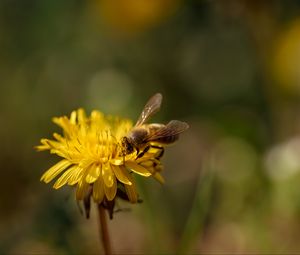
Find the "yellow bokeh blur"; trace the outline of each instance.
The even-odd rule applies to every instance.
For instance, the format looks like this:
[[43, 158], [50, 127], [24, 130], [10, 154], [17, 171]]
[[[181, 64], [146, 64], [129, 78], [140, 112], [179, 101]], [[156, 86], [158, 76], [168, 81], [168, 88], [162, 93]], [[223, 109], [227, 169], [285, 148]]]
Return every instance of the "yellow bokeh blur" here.
[[287, 25], [278, 35], [277, 40], [275, 40], [275, 47], [272, 72], [275, 80], [281, 88], [285, 91], [289, 93], [293, 93], [300, 94], [300, 18], [297, 18]]
[[170, 15], [174, 13], [177, 8], [179, 4], [179, 0], [119, 0], [115, 1], [107, 0], [96, 0], [94, 1], [96, 11], [104, 23], [114, 29], [119, 33], [130, 34], [140, 32], [148, 28], [152, 27], [161, 22]]

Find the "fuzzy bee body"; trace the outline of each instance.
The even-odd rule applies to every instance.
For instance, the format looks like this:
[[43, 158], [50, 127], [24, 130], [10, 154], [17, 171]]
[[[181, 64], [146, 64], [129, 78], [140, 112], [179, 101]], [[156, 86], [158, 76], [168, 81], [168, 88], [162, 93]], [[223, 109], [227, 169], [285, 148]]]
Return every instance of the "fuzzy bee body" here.
[[138, 155], [140, 150], [143, 150], [142, 154], [139, 155], [140, 158], [143, 155], [149, 150], [149, 146], [153, 143], [158, 144], [163, 146], [170, 144], [174, 142], [179, 138], [179, 134], [183, 132], [188, 129], [189, 125], [187, 123], [176, 120], [173, 120], [166, 124], [154, 123], [146, 124], [147, 120], [154, 114], [159, 111], [162, 100], [162, 95], [158, 93], [151, 97], [145, 106], [135, 126], [131, 129], [127, 135], [123, 137], [121, 141], [122, 145], [122, 153], [124, 156], [132, 153], [136, 150]]

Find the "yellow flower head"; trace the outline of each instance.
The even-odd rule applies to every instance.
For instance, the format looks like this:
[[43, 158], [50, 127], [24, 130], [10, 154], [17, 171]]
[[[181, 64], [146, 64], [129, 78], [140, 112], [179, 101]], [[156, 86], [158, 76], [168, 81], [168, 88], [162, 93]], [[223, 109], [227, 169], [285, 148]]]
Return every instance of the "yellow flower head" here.
[[86, 116], [84, 109], [80, 109], [72, 112], [70, 118], [65, 116], [61, 117], [53, 118], [54, 123], [61, 127], [64, 132], [63, 136], [56, 133], [53, 134], [55, 140], [41, 139], [41, 145], [37, 146], [38, 151], [48, 150], [52, 153], [57, 155], [63, 159], [46, 171], [40, 179], [47, 184], [60, 174], [53, 187], [57, 189], [67, 184], [73, 186], [77, 185], [76, 194], [76, 200], [82, 200], [89, 194], [92, 196], [95, 202], [100, 203], [104, 201], [113, 201], [117, 195], [118, 190], [126, 194], [129, 201], [135, 204], [138, 200], [138, 196], [133, 178], [131, 172], [135, 173], [145, 177], [152, 176], [162, 183], [163, 179], [159, 172], [163, 169], [158, 156], [158, 149], [152, 148], [140, 157], [138, 159], [136, 152], [125, 156], [122, 152], [121, 140], [129, 131], [132, 127], [132, 121], [111, 116], [106, 116], [98, 111], [93, 111], [90, 116]]

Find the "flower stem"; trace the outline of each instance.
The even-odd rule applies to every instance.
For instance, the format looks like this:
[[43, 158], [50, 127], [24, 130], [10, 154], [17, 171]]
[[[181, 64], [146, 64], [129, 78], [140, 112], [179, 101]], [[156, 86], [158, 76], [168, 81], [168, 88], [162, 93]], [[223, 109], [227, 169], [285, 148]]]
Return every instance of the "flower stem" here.
[[99, 222], [99, 231], [101, 239], [102, 244], [104, 249], [105, 255], [112, 255], [112, 251], [110, 241], [107, 224], [106, 213], [104, 207], [100, 204], [98, 204]]

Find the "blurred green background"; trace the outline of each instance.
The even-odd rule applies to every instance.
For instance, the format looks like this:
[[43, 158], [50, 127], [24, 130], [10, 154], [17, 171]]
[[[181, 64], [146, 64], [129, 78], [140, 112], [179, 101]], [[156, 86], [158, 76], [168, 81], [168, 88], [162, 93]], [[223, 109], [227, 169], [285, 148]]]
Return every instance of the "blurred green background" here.
[[159, 91], [165, 96], [162, 108], [152, 121], [164, 123], [172, 119], [187, 121], [191, 127], [174, 146], [167, 149], [164, 159], [166, 184], [162, 186], [153, 179], [140, 178], [138, 187], [143, 203], [138, 205], [119, 203], [119, 208], [130, 208], [129, 212], [118, 212], [109, 224], [114, 250], [118, 253], [177, 254], [204, 253], [300, 253], [300, 107], [300, 1], [292, 0], [261, 1], [257, 0], [90, 0], [86, 1], [76, 0], [1, 0], [0, 5], [0, 142], [1, 179], [0, 192], [0, 254], [95, 254], [101, 252], [97, 229], [97, 214], [93, 209], [90, 221], [79, 214], [72, 188], [66, 187], [57, 191], [38, 181], [43, 172], [56, 162], [57, 158], [46, 153], [36, 153], [33, 148], [42, 137], [50, 137], [54, 131], [61, 131], [50, 121], [53, 116], [69, 115], [72, 110], [83, 107], [89, 112], [94, 108], [110, 114], [136, 119], [148, 98]]

